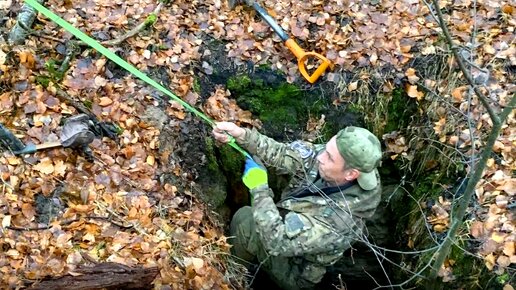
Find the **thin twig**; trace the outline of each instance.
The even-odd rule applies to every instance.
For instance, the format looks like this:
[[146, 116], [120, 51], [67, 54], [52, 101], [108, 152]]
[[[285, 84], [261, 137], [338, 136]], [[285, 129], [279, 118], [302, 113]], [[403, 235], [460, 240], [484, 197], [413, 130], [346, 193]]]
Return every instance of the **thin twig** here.
[[416, 278], [417, 277], [422, 277], [422, 275], [421, 275], [426, 269], [430, 267], [431, 260], [425, 266], [420, 269], [420, 271], [416, 273], [418, 275], [414, 275], [408, 279], [398, 284], [392, 285], [380, 286], [373, 289], [373, 290], [386, 288], [393, 287], [398, 287], [400, 288], [406, 285]]
[[[475, 143], [476, 137], [473, 130], [472, 120], [471, 116], [472, 112], [471, 113], [472, 105], [472, 91], [471, 86], [468, 91], [467, 112], [467, 116], [466, 120], [467, 124], [472, 147], [471, 154], [469, 160], [469, 164], [471, 169], [465, 174], [467, 179], [475, 169], [476, 161], [475, 163], [476, 156]], [[476, 33], [477, 25], [476, 21], [477, 5], [476, 0], [474, 0], [473, 7], [473, 17], [474, 24], [472, 33], [471, 38], [471, 49], [469, 63], [470, 65], [474, 63], [474, 59], [476, 43], [475, 38], [476, 40]], [[450, 221], [453, 217], [453, 211], [451, 211], [450, 216]], [[453, 195], [453, 203], [455, 203], [455, 195]], [[472, 74], [472, 68], [470, 67], [469, 73]]]
[[96, 203], [97, 207], [102, 208], [107, 211], [110, 215], [110, 216], [114, 216], [119, 220], [127, 222], [130, 226], [132, 228], [137, 231], [140, 235], [146, 236], [150, 236], [149, 235], [138, 223], [133, 223], [126, 221], [122, 218], [122, 216], [106, 205], [98, 201], [95, 201], [95, 205]]
[[[364, 269], [363, 269], [365, 273], [369, 276], [378, 287], [382, 287], [382, 285], [378, 282], [376, 280], [369, 272]], [[339, 280], [340, 278], [340, 273], [339, 275]]]
[[383, 251], [388, 252], [402, 254], [406, 255], [415, 254], [421, 254], [433, 251], [439, 249], [440, 245], [433, 246], [433, 247], [422, 250], [412, 251], [401, 251], [389, 249], [372, 244], [371, 243], [370, 247], [373, 247]]
[[[103, 42], [102, 43], [103, 45], [108, 46], [114, 46], [118, 45], [123, 42], [127, 39], [132, 37], [136, 35], [141, 31], [150, 25], [152, 25], [152, 21], [147, 20], [149, 19], [148, 16], [145, 20], [135, 27], [121, 36], [115, 39]], [[163, 6], [163, 2], [160, 1], [159, 3], [154, 10], [150, 15], [154, 15], [155, 18], [159, 13]]]
[[267, 257], [262, 261], [261, 261], [256, 270], [249, 284], [250, 285], [252, 285], [259, 271], [262, 266], [270, 257], [270, 256], [267, 252]]
[[423, 221], [426, 229], [427, 229], [429, 237], [432, 239], [435, 244], [439, 245], [439, 243], [435, 238], [432, 233], [432, 231], [428, 222], [427, 221], [425, 214], [421, 206], [419, 201], [417, 200], [407, 191], [408, 196], [415, 202], [422, 216]]
[[462, 117], [467, 118], [467, 115], [459, 109], [456, 108], [456, 107], [449, 103], [449, 101], [444, 98], [428, 87], [426, 86], [421, 82], [417, 85], [424, 89], [427, 93], [429, 93], [436, 97], [448, 105], [449, 108], [462, 116]]
[[43, 38], [51, 40], [65, 44], [67, 43], [67, 41], [53, 36], [42, 33], [42, 31], [37, 31], [31, 28], [23, 26], [25, 25], [23, 24], [20, 25], [20, 26], [25, 29], [29, 35], [35, 36], [39, 38]]
[[12, 190], [13, 190], [13, 188], [11, 184], [4, 180], [3, 176], [1, 174], [0, 176], [0, 181], [2, 181], [3, 186], [7, 187]]
[[[33, 227], [26, 227], [10, 226], [4, 227], [7, 229], [19, 231], [31, 231], [46, 230], [52, 228], [53, 226], [54, 225], [50, 224], [49, 225]], [[131, 225], [124, 225], [115, 221], [110, 218], [112, 217], [94, 216], [87, 216], [83, 218], [90, 219], [108, 221], [117, 226], [123, 228], [128, 229], [134, 227]], [[64, 227], [69, 225], [75, 222], [78, 222], [82, 220], [82, 217], [72, 219], [63, 221], [64, 222], [59, 223], [60, 226]]]
[[[463, 160], [467, 157], [469, 157], [464, 153], [462, 152], [457, 148], [433, 139], [425, 137], [417, 137], [421, 140], [427, 141], [431, 143], [435, 143], [453, 151], [461, 157], [464, 158]], [[435, 146], [433, 146], [434, 148], [444, 155], [449, 155], [447, 154], [446, 154], [441, 150]], [[453, 161], [451, 157], [446, 156], [444, 157], [448, 157], [449, 160]]]
[[459, 53], [457, 46], [454, 43], [450, 33], [447, 25], [444, 20], [438, 0], [432, 0], [435, 8], [435, 11], [439, 20], [438, 24], [441, 28], [443, 33], [460, 69], [464, 76], [467, 81], [473, 89], [476, 95], [482, 103], [488, 113], [490, 117], [493, 122], [493, 125], [501, 122], [499, 117], [491, 106], [487, 99], [476, 85], [474, 81], [472, 76], [468, 70], [463, 58]]

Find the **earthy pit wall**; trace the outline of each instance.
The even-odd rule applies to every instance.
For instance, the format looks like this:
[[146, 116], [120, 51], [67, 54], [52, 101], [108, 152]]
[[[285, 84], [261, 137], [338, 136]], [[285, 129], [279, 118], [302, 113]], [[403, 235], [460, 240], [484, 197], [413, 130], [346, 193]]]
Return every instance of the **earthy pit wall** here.
[[[404, 89], [408, 82], [403, 74], [397, 74], [394, 70], [390, 73], [383, 71], [380, 79], [370, 79], [360, 85], [354, 94], [349, 92], [353, 110], [364, 112], [365, 125], [378, 136], [394, 133], [404, 137], [406, 148], [403, 153], [386, 151], [380, 171], [383, 183], [396, 184], [395, 189], [386, 192], [392, 220], [396, 225], [393, 232], [396, 240], [395, 246], [391, 249], [408, 252], [416, 252], [432, 248], [440, 244], [446, 236], [446, 231], [435, 231], [433, 225], [428, 223], [428, 217], [432, 215], [432, 207], [442, 198], [449, 200], [459, 200], [464, 190], [465, 165], [457, 157], [457, 151], [450, 147], [439, 143], [433, 128], [446, 109], [446, 105], [440, 96], [427, 91], [423, 99], [417, 100], [408, 96]], [[500, 289], [508, 279], [507, 275], [498, 276], [486, 269], [483, 260], [469, 253], [477, 253], [480, 245], [471, 238], [465, 222], [458, 234], [457, 244], [453, 248], [450, 258], [453, 262], [452, 272], [454, 280], [440, 283], [436, 289], [457, 289], [461, 288], [480, 289]], [[434, 251], [416, 254], [396, 254], [391, 258], [399, 266], [389, 265], [393, 270], [391, 280], [393, 284], [402, 283], [411, 278], [431, 261]], [[415, 68], [423, 79], [446, 79], [453, 84], [452, 76], [446, 75], [451, 72], [448, 66], [448, 59], [446, 55], [432, 55], [414, 59], [407, 67]], [[405, 285], [420, 288], [426, 286], [428, 269], [421, 273], [421, 277], [412, 280]], [[390, 93], [382, 92], [381, 81], [397, 85]], [[376, 75], [366, 68], [356, 75]], [[455, 123], [450, 119], [446, 127], [453, 127]], [[389, 136], [382, 141], [387, 146]], [[476, 201], [472, 201], [470, 206], [474, 207]]]

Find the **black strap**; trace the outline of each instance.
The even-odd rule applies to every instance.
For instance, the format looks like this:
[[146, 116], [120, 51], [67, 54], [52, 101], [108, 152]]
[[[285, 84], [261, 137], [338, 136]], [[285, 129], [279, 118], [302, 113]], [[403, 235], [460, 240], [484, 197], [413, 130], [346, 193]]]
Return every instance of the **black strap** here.
[[352, 180], [354, 181], [339, 186], [327, 187], [321, 188], [314, 192], [310, 191], [310, 186], [307, 186], [303, 188], [298, 189], [299, 191], [300, 192], [296, 192], [291, 195], [288, 196], [298, 198], [310, 196], [318, 196], [322, 194], [323, 193], [326, 195], [330, 195], [337, 192], [340, 192], [357, 184], [357, 180]]

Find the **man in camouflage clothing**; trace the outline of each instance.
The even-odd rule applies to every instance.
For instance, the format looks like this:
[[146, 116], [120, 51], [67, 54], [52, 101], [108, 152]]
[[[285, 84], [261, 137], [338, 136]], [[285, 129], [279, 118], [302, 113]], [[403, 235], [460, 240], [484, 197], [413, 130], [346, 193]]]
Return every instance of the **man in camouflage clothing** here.
[[326, 144], [315, 145], [307, 142], [298, 141], [288, 144], [281, 143], [261, 134], [254, 129], [245, 129], [228, 122], [216, 123], [213, 133], [217, 140], [225, 143], [229, 141], [228, 135], [233, 136], [237, 142], [251, 154], [261, 160], [265, 165], [275, 167], [280, 174], [289, 174], [293, 177], [288, 187], [282, 192], [280, 201], [276, 203], [272, 200], [274, 195], [268, 185], [266, 171], [251, 158], [247, 158], [243, 181], [250, 188], [251, 206], [243, 207], [235, 213], [230, 226], [231, 235], [235, 237], [232, 243], [233, 254], [250, 263], [258, 262], [275, 282], [284, 289], [310, 289], [322, 280], [327, 267], [335, 263], [354, 241], [362, 239], [363, 220], [372, 216], [380, 201], [381, 189], [379, 175], [377, 170], [381, 157], [381, 145], [378, 139], [366, 129], [355, 127], [348, 127], [342, 130]]

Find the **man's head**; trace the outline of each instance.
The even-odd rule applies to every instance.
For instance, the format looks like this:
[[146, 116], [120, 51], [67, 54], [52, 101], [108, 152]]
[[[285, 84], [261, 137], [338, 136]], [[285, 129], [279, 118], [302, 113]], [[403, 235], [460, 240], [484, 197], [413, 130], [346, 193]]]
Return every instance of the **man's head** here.
[[379, 165], [381, 158], [381, 145], [378, 139], [370, 132], [364, 128], [354, 127], [348, 127], [338, 132], [326, 145], [326, 148], [317, 158], [319, 162], [319, 172], [322, 178], [329, 182], [337, 184], [342, 184], [356, 179], [361, 187], [366, 190], [370, 190], [376, 187], [378, 184], [374, 169]]

